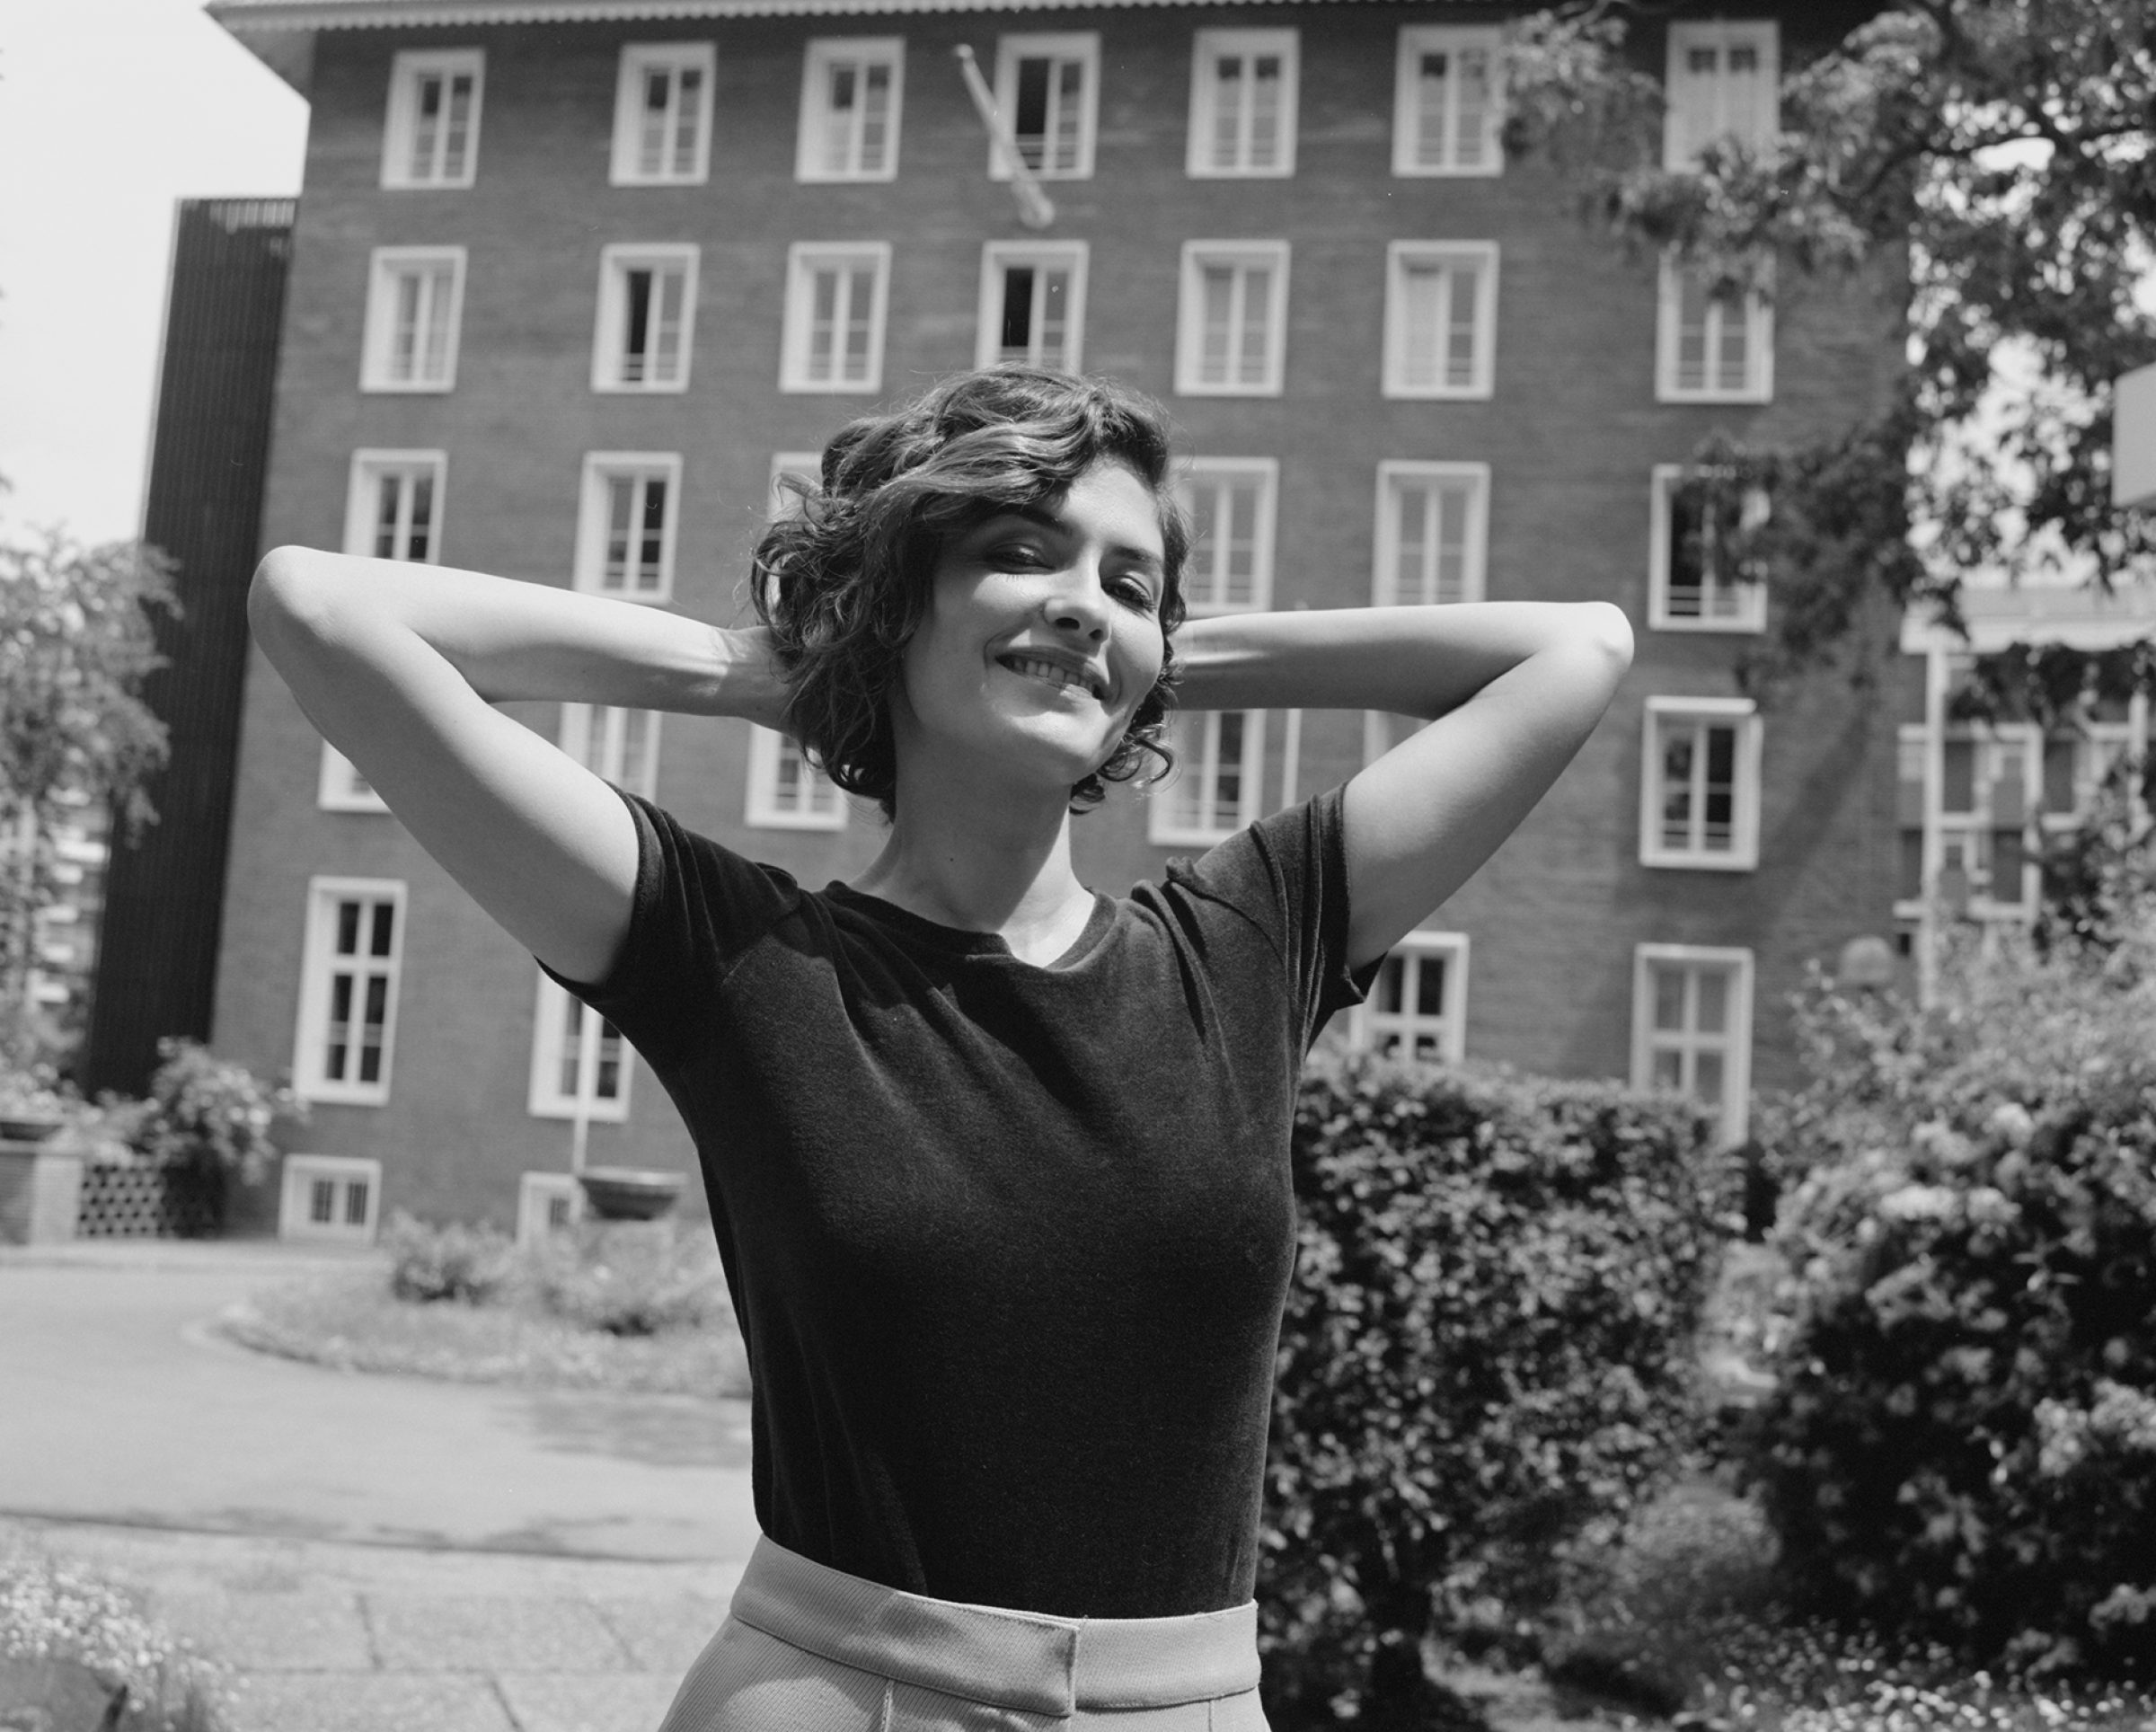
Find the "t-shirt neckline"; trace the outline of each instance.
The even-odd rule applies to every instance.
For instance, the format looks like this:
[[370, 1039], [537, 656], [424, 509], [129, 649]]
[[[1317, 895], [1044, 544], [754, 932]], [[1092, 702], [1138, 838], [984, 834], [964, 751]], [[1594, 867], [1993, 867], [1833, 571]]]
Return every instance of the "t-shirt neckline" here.
[[1047, 964], [1030, 964], [1015, 956], [1001, 934], [945, 925], [870, 893], [862, 892], [835, 879], [824, 892], [829, 899], [871, 916], [887, 928], [944, 951], [1003, 962], [1038, 973], [1064, 973], [1075, 968], [1099, 949], [1114, 923], [1116, 906], [1112, 898], [1098, 891], [1092, 892], [1092, 906], [1083, 929], [1067, 950]]

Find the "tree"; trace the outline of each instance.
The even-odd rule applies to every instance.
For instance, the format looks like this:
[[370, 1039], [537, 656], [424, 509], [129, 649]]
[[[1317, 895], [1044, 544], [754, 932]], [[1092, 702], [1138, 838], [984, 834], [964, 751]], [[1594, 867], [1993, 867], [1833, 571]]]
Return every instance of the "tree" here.
[[[2156, 317], [2134, 305], [2134, 285], [2156, 265], [2156, 29], [2145, 0], [1915, 0], [1878, 14], [1781, 81], [1780, 136], [1755, 146], [1726, 138], [1683, 170], [1662, 165], [1662, 87], [1626, 57], [1627, 23], [1672, 8], [1594, 0], [1535, 13], [1515, 28], [1507, 56], [1507, 147], [1566, 169], [1588, 216], [1631, 249], [1673, 253], [1719, 289], [1772, 289], [1776, 272], [1906, 279], [1907, 366], [1884, 409], [1812, 443], [1779, 446], [1719, 439], [1698, 458], [1737, 556], [1771, 586], [1772, 629], [1739, 672], [1755, 688], [1836, 652], [1873, 596], [1953, 602], [1963, 572], [2072, 573], [2101, 586], [2156, 571], [2156, 526], [2109, 505], [2111, 384], [2119, 374], [2156, 358]], [[1734, 503], [1763, 486], [1774, 505], [1763, 522]]]
[[166, 761], [166, 729], [140, 697], [143, 681], [162, 661], [155, 650], [152, 612], [178, 613], [168, 561], [154, 549], [126, 542], [85, 548], [55, 529], [29, 543], [0, 543], [0, 1065], [25, 1068], [44, 1055], [50, 1036], [38, 1028], [27, 1004], [38, 915], [62, 888], [54, 833], [84, 803], [110, 804], [123, 840], [155, 818], [143, 785]]

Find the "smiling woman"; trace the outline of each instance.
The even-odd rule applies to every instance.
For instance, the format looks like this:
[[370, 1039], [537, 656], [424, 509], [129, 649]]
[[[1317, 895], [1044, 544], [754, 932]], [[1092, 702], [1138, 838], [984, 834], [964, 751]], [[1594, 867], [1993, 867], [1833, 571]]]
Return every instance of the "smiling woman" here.
[[[280, 548], [265, 560], [251, 603], [262, 643], [310, 714], [439, 861], [567, 987], [626, 1034], [661, 1077], [694, 1137], [755, 1384], [756, 1511], [765, 1533], [721, 1628], [685, 1682], [664, 1732], [845, 1732], [981, 1725], [982, 1705], [1124, 1732], [1261, 1728], [1251, 1595], [1272, 1370], [1294, 1240], [1287, 1143], [1301, 1058], [1388, 950], [1480, 863], [1548, 788], [1602, 714], [1630, 655], [1623, 615], [1605, 605], [1455, 605], [1181, 620], [1186, 530], [1167, 492], [1169, 451], [1160, 411], [1117, 386], [1014, 367], [967, 376], [835, 440], [799, 515], [769, 531], [755, 561], [759, 629], [719, 632], [646, 607], [481, 577]], [[603, 782], [490, 706], [533, 696], [746, 717], [789, 731], [844, 786], [881, 801], [891, 822], [882, 853], [854, 882], [811, 891]], [[1341, 706], [1437, 719], [1354, 779], [1114, 899], [1086, 888], [1070, 860], [1073, 814], [1164, 756], [1158, 734], [1170, 707]]]

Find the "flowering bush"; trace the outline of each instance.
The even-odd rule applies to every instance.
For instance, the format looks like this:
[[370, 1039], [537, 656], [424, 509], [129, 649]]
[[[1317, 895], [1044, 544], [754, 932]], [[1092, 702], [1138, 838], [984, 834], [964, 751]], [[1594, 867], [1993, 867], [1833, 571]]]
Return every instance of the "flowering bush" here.
[[1783, 1116], [1785, 1170], [1805, 1176], [1782, 1209], [1777, 1242], [1790, 1268], [1778, 1383], [1749, 1443], [1749, 1471], [1763, 1489], [1793, 1584], [1810, 1605], [2018, 1665], [2129, 1670], [2156, 1663], [2156, 982], [2145, 932], [2106, 951], [1966, 946], [1946, 959], [1938, 1009], [1842, 995], [1816, 976], [1798, 1002], [1810, 1081]]
[[126, 1595], [111, 1586], [31, 1554], [0, 1554], [0, 1659], [73, 1661], [128, 1689], [132, 1710], [124, 1724], [146, 1732], [215, 1732], [220, 1722], [216, 1703], [226, 1673], [140, 1612]]
[[391, 1289], [397, 1298], [416, 1303], [456, 1302], [471, 1304], [484, 1304], [504, 1293], [517, 1273], [516, 1246], [503, 1232], [490, 1225], [430, 1225], [402, 1209], [394, 1211], [382, 1238], [391, 1259]]
[[136, 1149], [194, 1187], [212, 1223], [221, 1218], [225, 1186], [234, 1176], [248, 1183], [259, 1182], [277, 1152], [270, 1139], [271, 1126], [279, 1114], [305, 1119], [305, 1107], [288, 1089], [265, 1084], [240, 1064], [215, 1058], [205, 1046], [169, 1036], [159, 1042], [160, 1067], [152, 1078], [149, 1099], [130, 1118], [129, 1139]]

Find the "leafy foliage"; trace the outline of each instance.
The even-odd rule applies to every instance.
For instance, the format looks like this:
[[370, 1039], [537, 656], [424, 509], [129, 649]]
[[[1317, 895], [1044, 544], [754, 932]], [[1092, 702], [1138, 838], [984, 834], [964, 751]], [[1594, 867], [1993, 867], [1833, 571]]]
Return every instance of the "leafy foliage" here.
[[434, 1226], [401, 1209], [394, 1211], [382, 1238], [391, 1260], [391, 1291], [401, 1300], [420, 1303], [451, 1302], [479, 1306], [504, 1295], [517, 1273], [516, 1246], [501, 1230], [483, 1223], [474, 1226], [454, 1223]]
[[709, 1236], [696, 1231], [685, 1236], [670, 1218], [653, 1222], [588, 1223], [575, 1234], [556, 1235], [533, 1247], [526, 1261], [536, 1293], [548, 1310], [568, 1322], [619, 1336], [641, 1337], [714, 1326], [732, 1316], [722, 1268]]
[[1293, 1152], [1300, 1215], [1297, 1272], [1286, 1313], [1274, 1413], [1259, 1595], [1270, 1711], [1280, 1727], [1412, 1722], [1424, 1684], [1418, 1647], [1433, 1632], [1456, 1642], [1504, 1641], [1559, 1588], [1563, 1548], [1578, 1535], [1606, 1535], [1667, 1471], [1698, 1426], [1693, 1339], [1719, 1242], [1703, 1121], [1687, 1107], [1595, 1083], [1554, 1083], [1352, 1058], [1315, 1064], [1299, 1101]]
[[159, 1041], [160, 1067], [153, 1075], [148, 1099], [139, 1108], [126, 1113], [131, 1146], [194, 1186], [214, 1221], [220, 1218], [225, 1188], [232, 1179], [258, 1183], [278, 1152], [271, 1139], [272, 1126], [279, 1116], [305, 1119], [306, 1106], [287, 1089], [266, 1084], [237, 1062], [218, 1059], [199, 1043], [168, 1036]]
[[1816, 976], [1798, 1007], [1809, 1081], [1788, 1118], [1790, 1168], [1809, 1173], [1784, 1208], [1777, 1239], [1790, 1266], [1791, 1330], [1749, 1452], [1794, 1585], [1812, 1608], [2019, 1666], [2147, 1667], [2156, 1654], [2156, 928], [2144, 922], [2108, 952], [1966, 942], [1948, 959], [1939, 1009], [1839, 994]]

